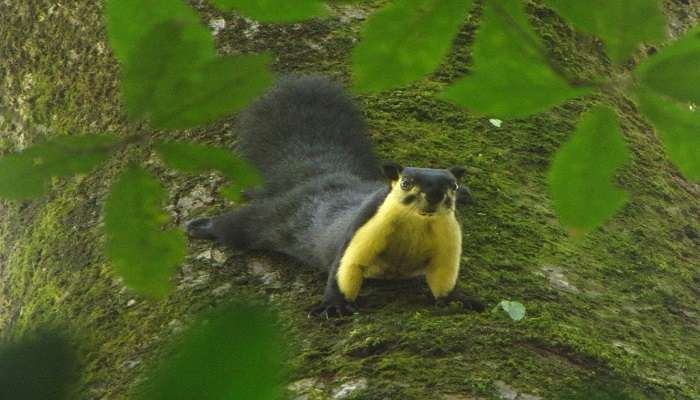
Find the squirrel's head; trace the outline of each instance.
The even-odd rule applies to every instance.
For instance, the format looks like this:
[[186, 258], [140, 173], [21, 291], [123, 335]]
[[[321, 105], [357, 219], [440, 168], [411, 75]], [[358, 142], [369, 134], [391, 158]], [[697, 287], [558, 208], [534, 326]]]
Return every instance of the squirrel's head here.
[[471, 194], [466, 185], [462, 183], [465, 173], [465, 169], [461, 167], [454, 167], [447, 169], [434, 169], [428, 168], [402, 167], [395, 163], [384, 163], [383, 168], [385, 176], [391, 180], [391, 195], [404, 206], [422, 216], [430, 217], [453, 213], [456, 203], [466, 203], [471, 202]]

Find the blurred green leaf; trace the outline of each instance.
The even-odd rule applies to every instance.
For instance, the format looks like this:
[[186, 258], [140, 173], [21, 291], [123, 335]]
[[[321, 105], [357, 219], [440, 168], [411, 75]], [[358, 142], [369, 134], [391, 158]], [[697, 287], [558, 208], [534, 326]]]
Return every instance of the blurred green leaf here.
[[582, 234], [600, 225], [613, 215], [628, 199], [627, 193], [613, 185], [612, 181], [615, 171], [628, 160], [628, 153], [614, 112], [608, 108], [596, 107], [585, 114], [578, 125], [575, 133], [560, 149], [555, 156], [549, 174], [549, 185], [554, 207], [562, 223], [575, 234]]
[[[200, 35], [202, 30], [207, 31], [201, 27], [199, 15], [183, 0], [108, 0], [106, 4], [107, 30], [111, 46], [120, 62], [124, 64], [129, 62], [133, 57], [132, 53], [139, 44], [154, 27], [168, 21], [178, 21], [187, 31], [187, 35], [191, 34], [195, 36]], [[194, 51], [214, 54], [213, 41], [209, 47], [202, 46]], [[199, 58], [199, 53], [189, 55], [195, 59]]]
[[156, 297], [164, 296], [171, 288], [170, 278], [179, 264], [185, 259], [185, 238], [183, 232], [173, 229], [165, 230], [161, 227], [171, 219], [161, 208], [165, 195], [164, 190], [156, 179], [141, 167], [131, 167], [123, 173], [113, 185], [105, 207], [106, 251], [114, 266], [116, 271], [124, 280], [125, 284], [141, 294]]
[[237, 203], [242, 201], [245, 198], [243, 197], [244, 187], [236, 183], [231, 184], [227, 185], [220, 190], [221, 195], [229, 200]]
[[658, 132], [671, 159], [687, 177], [700, 181], [700, 112], [696, 108], [692, 108], [687, 104], [680, 104], [670, 99], [654, 93], [649, 90], [640, 90], [639, 95], [640, 110], [652, 123]]
[[518, 302], [505, 300], [502, 300], [498, 305], [508, 314], [511, 319], [515, 321], [519, 321], [523, 319], [526, 311], [524, 305]]
[[80, 173], [86, 173], [108, 157], [116, 141], [114, 137], [106, 135], [90, 135], [88, 136], [63, 136], [50, 139], [43, 143], [35, 145], [17, 153], [6, 155], [0, 159], [0, 196], [9, 199], [25, 199], [39, 196], [47, 191], [52, 177], [65, 177]]
[[700, 105], [700, 28], [696, 28], [677, 41], [661, 49], [658, 53], [644, 61], [638, 68], [636, 72], [643, 84], [661, 94], [666, 95], [682, 102], [693, 102]]
[[362, 92], [379, 91], [408, 84], [430, 73], [441, 63], [451, 46], [453, 40], [467, 16], [472, 4], [472, 0], [397, 0], [375, 14], [367, 21], [363, 29], [362, 40], [353, 50], [353, 78], [356, 88]]
[[637, 48], [640, 42], [650, 42], [663, 39], [665, 35], [666, 22], [657, 0], [594, 0], [582, 1], [560, 0], [546, 0], [546, 3], [580, 30], [597, 36], [603, 40], [608, 54], [614, 62], [621, 63], [628, 59]]
[[78, 368], [76, 355], [62, 336], [48, 332], [40, 332], [31, 335], [16, 343], [3, 344], [0, 348], [0, 399], [43, 400], [54, 400], [69, 399], [69, 392], [77, 377]]
[[[268, 67], [272, 59], [268, 54], [246, 55], [216, 58], [214, 53], [211, 35], [203, 28], [199, 31], [194, 31], [175, 21], [168, 21], [157, 26], [146, 35], [133, 53], [133, 60], [123, 66], [122, 87], [128, 113], [133, 118], [149, 118], [155, 127], [170, 129], [188, 128], [210, 122], [239, 110], [264, 91], [273, 81]], [[202, 51], [211, 47], [211, 51]]]
[[241, 201], [241, 190], [247, 187], [253, 186], [262, 182], [262, 176], [253, 166], [238, 157], [230, 150], [218, 147], [186, 142], [160, 142], [155, 149], [169, 167], [185, 172], [194, 173], [213, 171], [219, 171], [235, 183], [228, 186], [221, 192], [228, 198], [235, 201]]
[[480, 113], [505, 119], [525, 116], [542, 111], [568, 99], [586, 94], [589, 90], [581, 88], [574, 88], [552, 70], [542, 54], [543, 45], [530, 27], [525, 13], [519, 0], [488, 0], [484, 7], [481, 26], [477, 35], [473, 50], [474, 64], [474, 71], [471, 75], [461, 79], [450, 86], [441, 94], [442, 98]]
[[292, 1], [286, 0], [211, 0], [214, 5], [222, 10], [237, 10], [251, 18], [261, 22], [294, 22], [315, 17], [326, 16], [327, 10], [323, 2], [316, 0], [296, 0]]
[[280, 384], [284, 377], [283, 369], [285, 354], [280, 327], [275, 325], [275, 320], [264, 308], [247, 305], [239, 305], [226, 307], [205, 316], [177, 342], [170, 356], [160, 365], [137, 398], [147, 400], [213, 400], [226, 399], [269, 400], [278, 399], [281, 393]]

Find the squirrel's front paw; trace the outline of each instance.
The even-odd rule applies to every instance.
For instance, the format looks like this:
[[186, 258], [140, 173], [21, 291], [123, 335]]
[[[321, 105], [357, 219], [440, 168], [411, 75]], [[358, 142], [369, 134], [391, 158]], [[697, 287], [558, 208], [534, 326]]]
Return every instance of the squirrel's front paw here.
[[331, 301], [326, 300], [311, 311], [311, 314], [316, 315], [322, 318], [328, 319], [336, 317], [348, 316], [357, 313], [357, 309], [353, 303], [350, 303], [343, 299], [335, 299]]
[[436, 299], [435, 302], [436, 306], [441, 307], [449, 306], [452, 303], [458, 303], [462, 308], [479, 312], [485, 311], [486, 305], [479, 299], [474, 297], [468, 296], [457, 290], [453, 290], [450, 294], [444, 297]]

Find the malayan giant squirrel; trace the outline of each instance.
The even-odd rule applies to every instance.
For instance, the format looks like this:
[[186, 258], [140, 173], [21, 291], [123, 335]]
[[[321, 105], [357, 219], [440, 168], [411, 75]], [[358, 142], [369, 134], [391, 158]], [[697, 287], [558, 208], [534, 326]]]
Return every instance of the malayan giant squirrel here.
[[300, 261], [329, 271], [324, 300], [317, 312], [327, 317], [352, 313], [364, 278], [400, 278], [424, 275], [435, 299], [442, 302], [456, 299], [470, 308], [484, 308], [479, 302], [457, 294], [454, 290], [460, 266], [462, 237], [460, 227], [455, 217], [455, 204], [469, 198], [469, 191], [461, 181], [465, 172], [464, 168], [437, 169], [406, 167], [393, 163], [380, 163], [374, 154], [363, 117], [340, 86], [320, 77], [289, 75], [239, 117], [240, 150], [243, 156], [257, 167], [264, 175], [264, 186], [255, 191], [249, 204], [217, 217], [196, 219], [187, 226], [190, 237], [216, 240], [235, 249], [265, 249], [287, 254]]

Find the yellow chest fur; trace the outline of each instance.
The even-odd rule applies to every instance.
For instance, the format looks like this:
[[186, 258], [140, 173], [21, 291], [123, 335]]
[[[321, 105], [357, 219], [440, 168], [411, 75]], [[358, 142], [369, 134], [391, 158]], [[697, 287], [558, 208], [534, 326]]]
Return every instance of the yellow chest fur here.
[[435, 255], [446, 248], [461, 247], [461, 232], [452, 212], [433, 217], [425, 217], [411, 211], [407, 211], [398, 204], [386, 203], [381, 206], [376, 215], [357, 231], [347, 248], [343, 260], [352, 260], [361, 268], [363, 277], [380, 278], [401, 278], [423, 275]]
[[432, 223], [428, 223], [426, 218], [415, 216], [390, 221], [393, 225], [386, 230], [391, 232], [386, 239], [385, 247], [372, 259], [367, 261], [369, 265], [362, 265], [364, 277], [383, 278], [398, 278], [414, 276], [423, 274], [434, 251], [435, 239], [435, 231]]

